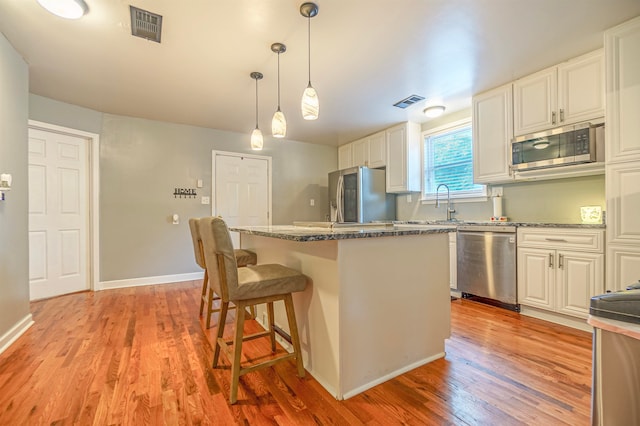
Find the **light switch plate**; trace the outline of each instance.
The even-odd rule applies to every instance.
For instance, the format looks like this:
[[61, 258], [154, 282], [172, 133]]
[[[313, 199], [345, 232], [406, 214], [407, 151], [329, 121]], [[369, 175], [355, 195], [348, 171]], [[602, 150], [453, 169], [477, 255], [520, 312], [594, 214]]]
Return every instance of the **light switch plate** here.
[[202, 196], [201, 199], [201, 204], [205, 205], [209, 205], [210, 203], [210, 197], [206, 196]]
[[201, 188], [203, 187], [203, 183], [202, 179], [198, 179], [197, 182], [197, 188]]

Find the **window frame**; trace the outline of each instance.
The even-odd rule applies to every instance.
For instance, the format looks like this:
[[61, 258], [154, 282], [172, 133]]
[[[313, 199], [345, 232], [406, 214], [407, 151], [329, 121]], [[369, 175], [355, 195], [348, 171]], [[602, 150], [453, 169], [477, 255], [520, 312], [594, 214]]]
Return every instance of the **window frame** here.
[[[428, 167], [426, 156], [427, 144], [427, 139], [436, 135], [452, 132], [468, 127], [471, 131], [473, 137], [472, 119], [469, 117], [449, 123], [421, 132], [421, 200], [422, 204], [435, 204], [436, 198], [436, 193], [425, 193], [427, 186], [426, 177], [425, 173]], [[482, 186], [482, 189], [471, 191], [451, 191], [450, 198], [459, 202], [480, 202], [488, 200], [488, 196], [487, 185], [483, 184], [477, 184]], [[441, 190], [441, 194], [446, 191]], [[472, 150], [473, 148], [473, 140], [472, 142]]]

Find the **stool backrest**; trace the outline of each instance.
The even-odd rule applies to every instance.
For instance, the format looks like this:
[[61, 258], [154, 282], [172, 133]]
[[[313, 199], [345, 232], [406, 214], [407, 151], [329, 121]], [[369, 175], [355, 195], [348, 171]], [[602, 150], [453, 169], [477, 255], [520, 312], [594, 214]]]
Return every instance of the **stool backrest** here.
[[205, 262], [202, 251], [202, 243], [199, 230], [199, 219], [192, 218], [188, 220], [193, 244], [195, 258], [196, 262], [202, 269], [206, 269]]
[[205, 262], [208, 267], [209, 277], [216, 293], [220, 296], [223, 301], [232, 301], [238, 287], [238, 276], [237, 265], [233, 246], [229, 232], [225, 222], [220, 217], [207, 217], [199, 219], [199, 230], [203, 245]]

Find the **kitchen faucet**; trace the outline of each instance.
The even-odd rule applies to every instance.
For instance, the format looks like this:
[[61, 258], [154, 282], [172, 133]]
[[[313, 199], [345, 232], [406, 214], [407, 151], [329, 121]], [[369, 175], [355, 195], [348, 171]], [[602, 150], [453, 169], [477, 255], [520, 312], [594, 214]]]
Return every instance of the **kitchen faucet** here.
[[452, 213], [455, 213], [455, 209], [451, 208], [450, 191], [449, 186], [443, 183], [438, 185], [436, 191], [436, 202], [435, 207], [438, 208], [440, 204], [439, 199], [439, 191], [440, 187], [444, 186], [447, 190], [447, 221], [452, 221]]

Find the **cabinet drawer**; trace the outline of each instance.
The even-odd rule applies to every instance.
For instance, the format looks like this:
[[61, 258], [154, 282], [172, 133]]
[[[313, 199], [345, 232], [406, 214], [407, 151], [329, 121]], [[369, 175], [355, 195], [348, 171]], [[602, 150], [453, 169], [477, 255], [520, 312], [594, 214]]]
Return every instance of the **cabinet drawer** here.
[[569, 249], [590, 251], [603, 252], [604, 248], [604, 231], [591, 229], [587, 230], [578, 229], [556, 228], [519, 228], [517, 232], [517, 246], [559, 249]]

